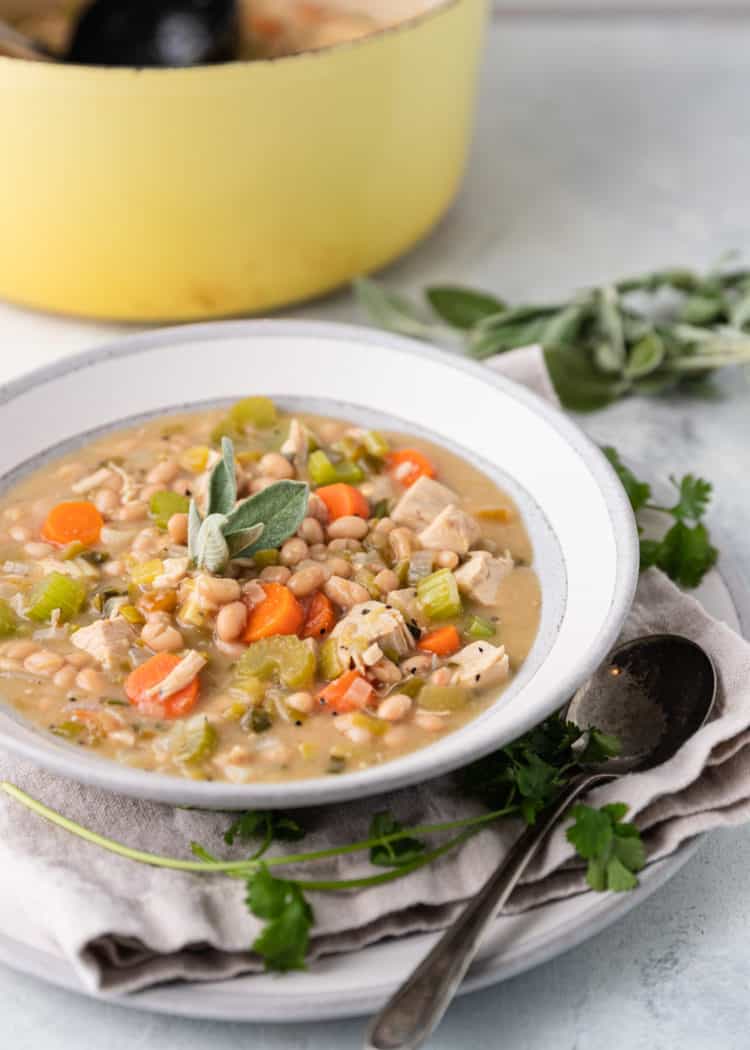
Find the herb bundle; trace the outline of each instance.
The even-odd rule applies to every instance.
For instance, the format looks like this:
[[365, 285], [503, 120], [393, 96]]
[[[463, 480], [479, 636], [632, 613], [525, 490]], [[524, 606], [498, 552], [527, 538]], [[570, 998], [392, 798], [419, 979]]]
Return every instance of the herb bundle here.
[[[292, 815], [277, 811], [248, 811], [234, 820], [225, 833], [227, 845], [258, 844], [249, 856], [236, 860], [220, 860], [198, 843], [190, 844], [194, 859], [168, 857], [137, 850], [85, 828], [54, 811], [7, 782], [0, 784], [3, 791], [27, 808], [86, 841], [134, 861], [158, 867], [210, 875], [224, 875], [246, 882], [245, 906], [265, 925], [252, 947], [269, 969], [281, 972], [304, 968], [314, 914], [306, 895], [309, 891], [332, 892], [366, 888], [400, 879], [450, 853], [488, 825], [505, 818], [518, 818], [532, 825], [569, 779], [591, 762], [599, 762], [618, 753], [617, 739], [592, 729], [584, 731], [554, 715], [520, 739], [461, 771], [457, 783], [464, 794], [481, 799], [489, 808], [475, 816], [449, 822], [403, 827], [388, 810], [374, 814], [365, 839], [352, 843], [304, 852], [268, 855], [272, 843], [302, 840], [306, 830]], [[645, 864], [645, 854], [636, 826], [622, 822], [627, 808], [621, 804], [596, 809], [579, 803], [571, 812], [574, 822], [568, 832], [568, 839], [588, 865], [587, 879], [593, 890], [628, 890], [637, 883], [636, 874]], [[296, 871], [301, 866], [343, 855], [366, 851], [374, 871], [357, 878], [343, 879], [297, 878]], [[277, 876], [273, 871], [294, 866], [294, 877]]]
[[584, 411], [599, 409], [629, 394], [655, 395], [679, 388], [698, 393], [705, 391], [710, 374], [725, 366], [750, 363], [750, 271], [718, 267], [702, 275], [689, 269], [668, 269], [582, 291], [566, 302], [510, 306], [492, 294], [454, 285], [427, 288], [425, 309], [370, 280], [361, 278], [354, 286], [361, 304], [377, 325], [420, 339], [441, 339], [451, 332], [459, 334], [466, 353], [479, 360], [516, 348], [536, 344], [542, 345], [549, 373], [562, 403], [571, 410]]

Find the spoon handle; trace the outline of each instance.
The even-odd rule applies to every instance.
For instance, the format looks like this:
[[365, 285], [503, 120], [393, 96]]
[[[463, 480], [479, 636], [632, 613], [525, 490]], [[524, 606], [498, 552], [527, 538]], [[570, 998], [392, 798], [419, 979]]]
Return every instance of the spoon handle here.
[[423, 1044], [442, 1018], [477, 951], [483, 935], [514, 889], [526, 868], [549, 832], [575, 799], [592, 788], [613, 778], [611, 774], [585, 773], [573, 779], [542, 815], [536, 825], [527, 828], [499, 867], [452, 925], [447, 930], [413, 973], [395, 993], [373, 1020], [367, 1032], [364, 1050], [414, 1050]]

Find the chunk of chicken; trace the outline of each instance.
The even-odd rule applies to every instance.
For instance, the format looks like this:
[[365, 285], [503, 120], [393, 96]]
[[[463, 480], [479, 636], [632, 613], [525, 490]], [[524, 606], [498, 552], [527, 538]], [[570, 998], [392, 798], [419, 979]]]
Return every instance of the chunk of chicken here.
[[466, 646], [450, 658], [450, 664], [454, 666], [453, 684], [471, 688], [482, 688], [497, 684], [505, 680], [509, 672], [509, 659], [503, 646], [495, 646], [485, 641], [478, 641]]
[[121, 618], [111, 620], [100, 620], [76, 631], [70, 636], [74, 646], [86, 652], [106, 669], [117, 668], [124, 662], [135, 637], [133, 630], [128, 622]]
[[422, 547], [431, 550], [448, 550], [460, 555], [466, 554], [473, 543], [477, 542], [481, 535], [481, 530], [476, 520], [453, 504], [442, 510], [432, 522], [419, 533], [418, 537]]
[[514, 568], [514, 561], [508, 552], [502, 557], [495, 557], [486, 551], [476, 551], [471, 553], [467, 561], [453, 572], [460, 591], [471, 599], [485, 606], [495, 605], [498, 601], [500, 585]]
[[427, 619], [417, 599], [416, 588], [410, 587], [389, 592], [387, 596], [387, 603], [395, 607], [404, 617], [406, 621], [418, 627], [423, 628], [427, 626]]
[[423, 475], [405, 492], [392, 512], [390, 516], [397, 523], [418, 530], [425, 528], [447, 507], [457, 502], [457, 495], [445, 486]]
[[177, 665], [158, 683], [145, 691], [145, 697], [158, 697], [159, 700], [163, 700], [184, 688], [191, 682], [207, 663], [207, 658], [195, 650], [188, 650]]
[[401, 612], [376, 601], [368, 601], [356, 605], [341, 619], [330, 636], [335, 643], [337, 656], [341, 665], [345, 668], [352, 666], [363, 672], [376, 654], [374, 646], [379, 648], [382, 654], [394, 655], [398, 658], [405, 655], [414, 648], [414, 640], [407, 627]]
[[288, 435], [280, 449], [281, 454], [297, 463], [306, 461], [309, 445], [309, 429], [297, 419], [292, 418]]

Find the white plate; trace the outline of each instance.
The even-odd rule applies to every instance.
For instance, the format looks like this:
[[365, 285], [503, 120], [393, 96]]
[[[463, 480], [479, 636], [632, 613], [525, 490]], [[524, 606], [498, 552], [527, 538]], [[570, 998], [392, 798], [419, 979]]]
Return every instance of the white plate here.
[[460, 730], [419, 751], [365, 771], [288, 783], [236, 785], [183, 779], [124, 767], [36, 730], [8, 708], [0, 709], [0, 743], [58, 774], [116, 792], [176, 804], [220, 809], [317, 805], [391, 790], [450, 771], [512, 740], [558, 708], [599, 663], [615, 640], [629, 607], [637, 579], [638, 551], [632, 513], [622, 488], [602, 454], [570, 420], [525, 389], [476, 364], [373, 329], [303, 322], [258, 321], [191, 326], [131, 337], [102, 350], [74, 357], [8, 385], [0, 395], [0, 474], [5, 485], [48, 458], [114, 425], [184, 407], [232, 400], [251, 392], [271, 395], [287, 407], [303, 406], [383, 427], [394, 427], [430, 436], [481, 465], [515, 496], [530, 532], [543, 591], [542, 621], [532, 652], [500, 701]]
[[[219, 982], [167, 984], [128, 996], [108, 997], [84, 987], [72, 966], [55, 952], [53, 944], [30, 945], [23, 941], [23, 916], [14, 900], [0, 900], [0, 963], [57, 985], [127, 1007], [183, 1016], [232, 1021], [281, 1022], [330, 1019], [375, 1012], [434, 944], [439, 934], [416, 935], [378, 944], [355, 953], [334, 956], [316, 962], [309, 972], [274, 976], [246, 976]], [[698, 846], [698, 840], [684, 845], [672, 856], [649, 866], [641, 873], [639, 887], [629, 894], [586, 894], [542, 906], [517, 916], [498, 918], [461, 988], [459, 995], [497, 983], [570, 950], [616, 921], [655, 892], [689, 860]], [[727, 579], [734, 581], [732, 593], [717, 571], [710, 573], [697, 593], [708, 612], [750, 636], [750, 599], [737, 574], [727, 569]]]

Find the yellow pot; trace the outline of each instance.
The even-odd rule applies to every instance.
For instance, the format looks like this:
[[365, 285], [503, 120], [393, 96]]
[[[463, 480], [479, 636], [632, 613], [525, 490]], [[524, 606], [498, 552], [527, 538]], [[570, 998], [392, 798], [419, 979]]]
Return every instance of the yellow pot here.
[[[408, 4], [411, 20], [356, 42], [283, 59], [178, 70], [139, 70], [65, 66], [0, 58], [0, 297], [59, 312], [123, 320], [186, 320], [261, 311], [322, 293], [391, 261], [424, 235], [443, 213], [457, 190], [467, 153], [486, 0], [443, 0]], [[0, 1], [0, 15], [8, 14], [11, 3]]]

